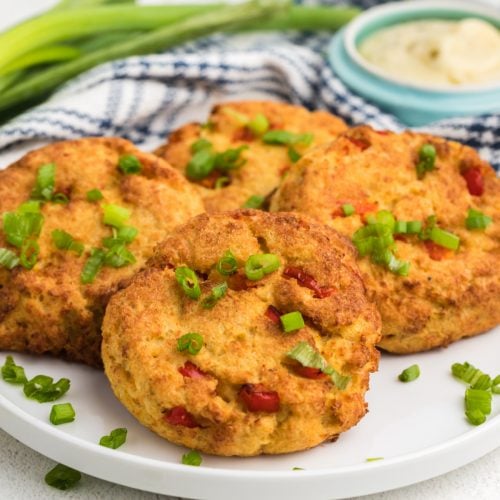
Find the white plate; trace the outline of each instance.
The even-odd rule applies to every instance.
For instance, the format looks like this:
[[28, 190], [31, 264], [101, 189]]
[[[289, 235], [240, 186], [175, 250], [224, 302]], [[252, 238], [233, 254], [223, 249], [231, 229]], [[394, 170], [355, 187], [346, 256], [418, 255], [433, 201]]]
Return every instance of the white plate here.
[[[323, 445], [308, 451], [289, 455], [252, 458], [221, 458], [205, 456], [201, 467], [182, 466], [180, 462], [184, 449], [166, 442], [139, 425], [115, 399], [103, 374], [93, 369], [49, 358], [14, 354], [16, 362], [24, 366], [28, 377], [39, 374], [71, 378], [72, 388], [62, 400], [72, 402], [78, 416], [75, 422], [55, 427], [48, 422], [51, 403], [41, 404], [25, 398], [20, 387], [0, 381], [0, 427], [26, 445], [51, 458], [94, 476], [131, 487], [159, 493], [188, 497], [223, 500], [270, 499], [329, 499], [368, 494], [403, 486], [433, 477], [459, 467], [500, 446], [500, 396], [494, 397], [493, 413], [484, 425], [473, 427], [465, 421], [463, 409], [464, 385], [451, 376], [450, 367], [453, 362], [469, 361], [492, 375], [500, 374], [499, 350], [500, 327], [484, 335], [456, 343], [448, 348], [410, 356], [382, 356], [380, 371], [373, 375], [368, 397], [370, 412], [355, 428], [341, 436], [337, 443]], [[128, 441], [118, 450], [110, 450], [95, 444], [115, 427], [128, 427]], [[397, 375], [412, 363], [419, 363], [422, 377], [406, 385], [397, 380]], [[367, 457], [385, 457], [381, 461], [365, 462]], [[1, 365], [8, 353], [0, 353]], [[303, 471], [292, 471], [292, 467], [303, 467]]]

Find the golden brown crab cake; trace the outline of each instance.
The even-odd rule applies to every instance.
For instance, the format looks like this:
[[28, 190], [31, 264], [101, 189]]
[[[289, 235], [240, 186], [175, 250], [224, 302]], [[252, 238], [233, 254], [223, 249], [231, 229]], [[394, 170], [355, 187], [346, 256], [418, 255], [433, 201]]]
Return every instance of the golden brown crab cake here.
[[[316, 149], [307, 155], [290, 171], [271, 203], [271, 211], [298, 211], [309, 215], [349, 237], [373, 220], [375, 211], [388, 210], [399, 221], [407, 222], [407, 233], [396, 233], [404, 229], [404, 224], [397, 224], [392, 258], [388, 252], [391, 235], [386, 242], [380, 237], [369, 240], [370, 233], [388, 236], [386, 227], [363, 229], [355, 235], [361, 252], [372, 252], [358, 261], [370, 298], [377, 303], [382, 317], [382, 340], [379, 345], [389, 351], [399, 353], [417, 352], [446, 345], [456, 340], [486, 331], [500, 322], [500, 182], [492, 168], [472, 149], [461, 144], [425, 134], [378, 132], [366, 126], [359, 126], [342, 135], [334, 142]], [[390, 227], [392, 223], [390, 214], [382, 213], [377, 220]], [[487, 225], [485, 229], [468, 229], [466, 224]], [[471, 209], [481, 213], [473, 215], [466, 220]], [[381, 260], [381, 265], [374, 263], [372, 259]], [[459, 243], [459, 250], [451, 250]]]
[[367, 301], [351, 244], [337, 232], [297, 214], [269, 214], [257, 211], [244, 210], [233, 212], [199, 216], [179, 228], [157, 248], [148, 268], [138, 275], [130, 286], [116, 294], [109, 303], [103, 325], [103, 359], [107, 376], [117, 397], [142, 424], [170, 441], [216, 455], [249, 455], [285, 453], [312, 447], [326, 440], [332, 440], [358, 422], [366, 412], [365, 393], [368, 388], [369, 374], [377, 368], [378, 354], [374, 344], [379, 340], [380, 319], [375, 307]]
[[[309, 111], [303, 107], [271, 101], [244, 101], [220, 104], [214, 107], [206, 124], [191, 123], [182, 127], [171, 134], [166, 145], [157, 150], [156, 154], [164, 158], [192, 181], [197, 183], [208, 212], [239, 209], [252, 197], [265, 198], [276, 188], [281, 178], [295, 161], [310, 148], [332, 140], [347, 128], [343, 120], [324, 111]], [[199, 144], [200, 138], [212, 144], [211, 153], [235, 151], [231, 162], [230, 153], [217, 162], [212, 170], [207, 166], [207, 158], [202, 156], [202, 161], [192, 168], [188, 166], [194, 157], [193, 144]], [[278, 131], [290, 132], [279, 137]], [[272, 135], [262, 133], [267, 129]], [[295, 144], [283, 144], [291, 141]]]
[[[116, 138], [95, 138], [55, 143], [32, 152], [0, 173], [0, 213], [3, 217], [3, 226], [0, 230], [0, 254], [4, 254], [4, 266], [0, 265], [0, 348], [35, 353], [49, 353], [93, 365], [100, 365], [101, 322], [107, 302], [114, 292], [125, 285], [152, 254], [154, 246], [176, 226], [203, 211], [202, 201], [188, 182], [162, 159], [139, 151], [130, 142]], [[118, 230], [104, 223], [104, 213], [119, 218], [110, 222], [135, 228], [139, 233], [129, 244], [135, 230]], [[101, 249], [93, 254], [94, 269], [89, 269], [87, 282], [96, 274], [91, 283], [82, 284], [82, 275], [92, 249]], [[134, 170], [139, 163], [141, 170], [138, 174], [125, 174], [119, 167], [120, 158]], [[32, 193], [41, 174], [45, 179], [46, 192]], [[42, 224], [39, 236], [37, 230], [27, 231], [26, 224]], [[55, 244], [68, 247], [73, 237], [74, 243], [70, 250], [58, 249]], [[43, 203], [25, 203], [31, 198], [43, 199]], [[106, 205], [114, 205], [130, 211], [120, 218], [120, 208]], [[93, 191], [95, 201], [88, 201], [87, 192]], [[23, 258], [19, 264], [9, 270], [21, 254]], [[117, 238], [111, 241], [114, 232]]]

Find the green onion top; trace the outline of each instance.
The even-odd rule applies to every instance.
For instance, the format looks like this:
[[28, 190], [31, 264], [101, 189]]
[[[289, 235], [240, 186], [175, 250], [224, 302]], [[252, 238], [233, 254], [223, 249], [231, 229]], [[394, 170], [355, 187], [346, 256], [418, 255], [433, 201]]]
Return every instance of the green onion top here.
[[58, 382], [54, 383], [52, 377], [42, 375], [38, 375], [33, 378], [24, 384], [24, 388], [23, 389], [24, 393], [28, 398], [33, 399], [41, 403], [55, 401], [64, 395], [70, 388], [70, 380], [62, 377]]
[[255, 195], [251, 195], [243, 205], [242, 208], [259, 209], [261, 208], [265, 200], [264, 196]]
[[249, 121], [246, 125], [251, 132], [258, 136], [262, 135], [268, 131], [269, 127], [269, 122], [265, 115], [258, 113], [254, 118]]
[[55, 186], [55, 181], [56, 167], [55, 163], [49, 163], [41, 166], [38, 170], [35, 185], [31, 194], [31, 198], [35, 200], [51, 201]]
[[217, 178], [215, 182], [214, 189], [221, 189], [224, 187], [228, 186], [230, 183], [230, 178], [226, 176], [222, 176], [218, 178]]
[[479, 369], [467, 362], [461, 363], [454, 363], [451, 368], [452, 373], [455, 377], [472, 386], [478, 382], [485, 374]]
[[103, 195], [101, 191], [98, 189], [91, 189], [93, 190], [89, 190], [86, 194], [86, 197], [88, 201], [93, 202], [99, 201], [103, 199]]
[[33, 237], [38, 237], [41, 231], [44, 222], [44, 218], [42, 214], [38, 212], [5, 212], [3, 215], [3, 231], [9, 243], [19, 248], [21, 247], [26, 239]]
[[211, 150], [212, 148], [212, 143], [206, 139], [202, 138], [200, 138], [191, 145], [191, 152], [194, 154], [198, 152], [206, 149]]
[[58, 204], [62, 204], [64, 205], [69, 203], [69, 198], [63, 193], [55, 193], [52, 197], [51, 201], [54, 203]]
[[450, 232], [449, 232], [437, 227], [433, 227], [430, 232], [430, 240], [439, 245], [450, 250], [457, 251], [459, 247], [460, 243], [459, 237]]
[[289, 146], [288, 149], [288, 156], [291, 162], [294, 163], [295, 163], [300, 160], [302, 156], [293, 146]]
[[71, 251], [75, 252], [78, 256], [81, 256], [84, 250], [84, 246], [83, 243], [74, 240], [74, 238], [70, 234], [63, 230], [57, 229], [51, 232], [52, 239], [56, 247], [60, 250], [64, 250]]
[[92, 283], [100, 270], [104, 264], [104, 259], [105, 253], [102, 249], [96, 248], [92, 248], [90, 255], [85, 264], [81, 274], [81, 283], [86, 284]]
[[277, 270], [281, 264], [278, 256], [274, 254], [257, 254], [249, 257], [245, 264], [245, 273], [247, 278], [254, 281], [260, 280], [265, 276]]
[[127, 435], [127, 428], [118, 428], [113, 430], [112, 430], [110, 434], [102, 437], [99, 442], [100, 445], [109, 448], [116, 449], [123, 445], [126, 441]]
[[487, 228], [492, 222], [492, 218], [475, 209], [469, 209], [467, 217], [465, 221], [466, 228], [470, 230], [478, 229], [483, 230]]
[[78, 471], [66, 466], [61, 464], [58, 464], [46, 474], [45, 479], [45, 483], [52, 487], [56, 488], [60, 490], [67, 490], [71, 488], [80, 481], [81, 477], [81, 473]]
[[201, 303], [201, 306], [206, 309], [211, 309], [215, 306], [218, 301], [226, 295], [228, 288], [227, 282], [223, 282], [218, 284], [213, 287], [209, 295], [204, 298]]
[[124, 155], [119, 158], [118, 165], [119, 169], [125, 174], [129, 175], [130, 174], [139, 174], [142, 169], [142, 165], [137, 157], [134, 155], [128, 154], [130, 155]]
[[298, 330], [304, 327], [305, 323], [301, 313], [298, 311], [294, 311], [280, 316], [280, 320], [284, 331], [287, 333]]
[[10, 250], [5, 248], [0, 248], [0, 265], [10, 270], [14, 269], [18, 265], [20, 261], [16, 254]]
[[194, 181], [203, 179], [209, 176], [214, 169], [215, 165], [215, 156], [210, 149], [205, 148], [196, 152], [192, 157], [189, 162], [186, 168], [186, 175], [189, 179]]
[[475, 389], [467, 388], [465, 395], [465, 403], [466, 411], [480, 410], [484, 415], [488, 415], [491, 413], [492, 393], [486, 390]]
[[426, 173], [431, 171], [435, 169], [436, 151], [435, 147], [431, 144], [424, 144], [419, 151], [419, 160], [416, 166], [417, 175], [418, 179], [423, 179]]
[[500, 394], [500, 375], [498, 375], [492, 380], [491, 385], [491, 390], [493, 394]]
[[35, 240], [25, 240], [22, 245], [20, 254], [19, 259], [21, 265], [26, 269], [31, 270], [35, 265], [37, 261], [40, 252], [40, 248], [38, 244]]
[[187, 350], [191, 355], [195, 355], [199, 353], [203, 346], [203, 337], [198, 333], [189, 333], [180, 337], [177, 342], [177, 349], [181, 352]]
[[202, 458], [199, 452], [195, 451], [196, 450], [192, 450], [182, 456], [182, 464], [192, 466], [200, 466], [202, 462]]
[[420, 370], [418, 365], [415, 364], [411, 366], [402, 371], [398, 378], [401, 382], [410, 382], [416, 380], [420, 375]]
[[201, 290], [198, 278], [195, 272], [191, 269], [185, 266], [181, 266], [176, 268], [175, 272], [175, 276], [177, 281], [186, 295], [190, 298], [194, 300], [198, 300], [201, 295]]
[[314, 138], [313, 134], [309, 133], [305, 133], [299, 134], [293, 133], [283, 130], [271, 130], [267, 132], [262, 136], [263, 142], [267, 144], [280, 145], [289, 145], [302, 144], [308, 146], [312, 144]]
[[216, 267], [218, 273], [224, 276], [229, 276], [237, 272], [238, 265], [236, 259], [230, 250], [227, 250], [224, 254], [222, 258], [217, 262]]
[[24, 369], [23, 367], [16, 365], [12, 356], [9, 355], [1, 369], [2, 378], [7, 382], [13, 384], [23, 384], [27, 382], [27, 380]]
[[343, 214], [346, 216], [350, 216], [354, 214], [355, 213], [355, 209], [353, 205], [351, 204], [343, 204], [342, 207]]
[[104, 224], [119, 228], [123, 227], [130, 216], [131, 212], [129, 209], [120, 206], [115, 204], [103, 204], [102, 206], [104, 214], [103, 219]]
[[53, 425], [58, 425], [75, 421], [76, 414], [73, 407], [70, 403], [63, 403], [61, 404], [57, 404], [52, 407], [49, 419]]

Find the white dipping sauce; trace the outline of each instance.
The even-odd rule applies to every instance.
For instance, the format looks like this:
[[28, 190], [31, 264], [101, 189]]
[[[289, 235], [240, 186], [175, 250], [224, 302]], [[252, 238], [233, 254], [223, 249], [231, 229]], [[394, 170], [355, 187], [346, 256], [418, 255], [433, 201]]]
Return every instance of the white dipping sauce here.
[[500, 32], [492, 25], [482, 20], [470, 18], [459, 21], [431, 20], [413, 21], [392, 26], [376, 32], [361, 43], [358, 49], [361, 55], [369, 62], [388, 75], [408, 82], [454, 86], [500, 82]]

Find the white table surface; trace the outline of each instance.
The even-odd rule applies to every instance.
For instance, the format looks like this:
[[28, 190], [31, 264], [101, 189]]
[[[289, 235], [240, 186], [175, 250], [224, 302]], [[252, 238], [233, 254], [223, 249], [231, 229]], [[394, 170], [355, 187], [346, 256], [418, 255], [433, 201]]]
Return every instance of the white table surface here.
[[[107, 482], [88, 476], [83, 476], [82, 480], [75, 489], [68, 491], [59, 491], [45, 485], [43, 479], [47, 471], [54, 466], [54, 462], [23, 445], [0, 429], [0, 498], [12, 500], [51, 499], [101, 499], [126, 500], [173, 500], [173, 498], [139, 491]], [[439, 477], [401, 489], [363, 497], [367, 500], [459, 500], [463, 499], [486, 500], [498, 500], [500, 496], [500, 448], [484, 457], [462, 468]], [[55, 0], [1, 0], [2, 14], [0, 18], [0, 30], [11, 24], [45, 9], [56, 3]], [[161, 0], [149, 0], [142, 3], [161, 3]], [[496, 0], [489, 0], [490, 3], [496, 4]]]

